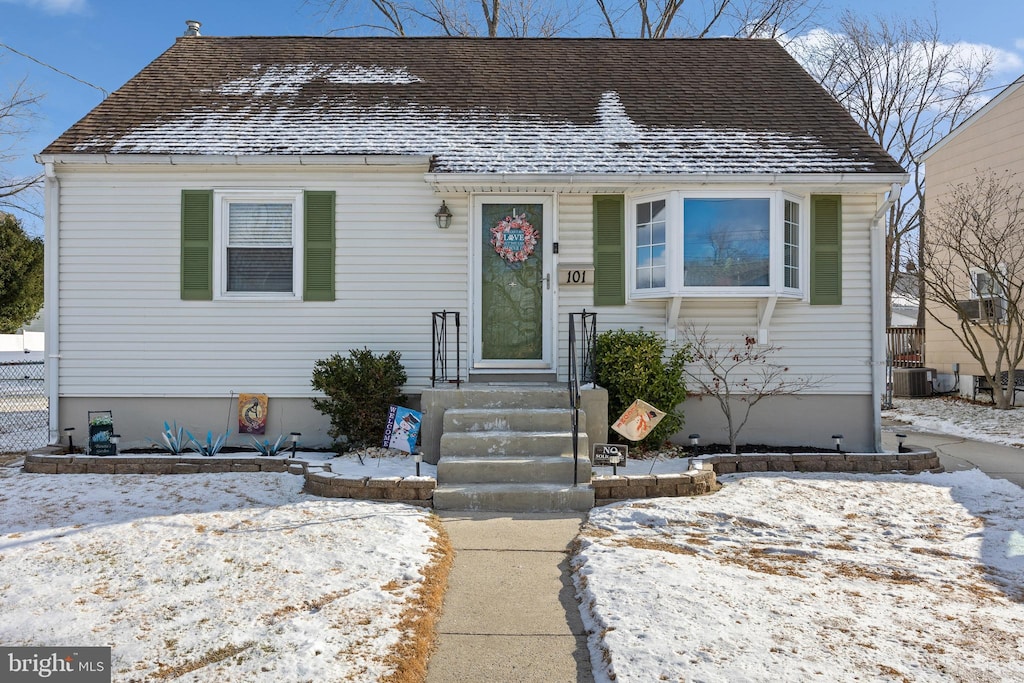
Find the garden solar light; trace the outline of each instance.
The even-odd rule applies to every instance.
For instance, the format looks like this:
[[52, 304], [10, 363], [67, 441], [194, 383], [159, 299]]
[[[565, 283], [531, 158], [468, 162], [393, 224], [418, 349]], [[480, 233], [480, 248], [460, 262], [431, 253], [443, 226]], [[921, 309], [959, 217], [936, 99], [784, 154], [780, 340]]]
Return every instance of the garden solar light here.
[[700, 434], [694, 433], [689, 435], [690, 442], [692, 446], [697, 447], [699, 444]]
[[296, 454], [296, 450], [298, 442], [299, 437], [301, 436], [301, 432], [290, 432], [291, 449], [291, 453], [290, 458], [295, 458]]
[[842, 434], [836, 434], [831, 437], [835, 440], [836, 448], [836, 452], [841, 452], [841, 447], [843, 438], [844, 438]]
[[111, 434], [109, 440], [113, 447], [113, 454], [117, 454], [118, 450], [117, 447], [120, 440], [121, 436], [120, 434]]
[[66, 435], [68, 439], [68, 447], [69, 453], [74, 453], [74, 450], [72, 434], [75, 428], [73, 427], [65, 427], [63, 430]]
[[416, 453], [414, 455], [414, 459], [416, 471], [416, 477], [420, 476], [420, 465], [422, 461], [422, 454]]
[[609, 456], [609, 461], [613, 467], [613, 475], [617, 475], [617, 466], [620, 461], [620, 457], [617, 453]]
[[896, 436], [898, 443], [898, 453], [903, 453], [907, 451], [904, 445], [907, 435], [902, 433], [897, 433]]

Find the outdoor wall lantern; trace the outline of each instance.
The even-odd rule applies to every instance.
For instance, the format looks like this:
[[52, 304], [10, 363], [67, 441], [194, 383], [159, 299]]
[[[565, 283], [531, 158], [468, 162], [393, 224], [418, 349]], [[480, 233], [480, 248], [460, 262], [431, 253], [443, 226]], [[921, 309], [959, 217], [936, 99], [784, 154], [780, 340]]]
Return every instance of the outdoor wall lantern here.
[[419, 477], [420, 475], [420, 467], [422, 460], [422, 454], [416, 453], [414, 456], [415, 468], [416, 476]]
[[904, 453], [909, 451], [905, 447], [905, 441], [908, 435], [901, 433], [897, 433], [896, 436], [898, 443], [898, 453]]
[[76, 429], [73, 427], [65, 427], [63, 430], [68, 439], [68, 452], [72, 454], [74, 453], [73, 438], [72, 432]]
[[444, 200], [443, 200], [439, 210], [434, 214], [438, 228], [443, 229], [448, 229], [451, 223], [452, 215]]
[[298, 441], [301, 434], [300, 432], [291, 432], [289, 439], [291, 443], [291, 453], [290, 458], [295, 458]]
[[842, 441], [844, 437], [842, 434], [836, 434], [832, 436], [835, 442], [837, 452], [841, 452]]
[[120, 440], [121, 436], [120, 434], [111, 434], [109, 440], [113, 447], [113, 454], [116, 455], [118, 451], [118, 444]]

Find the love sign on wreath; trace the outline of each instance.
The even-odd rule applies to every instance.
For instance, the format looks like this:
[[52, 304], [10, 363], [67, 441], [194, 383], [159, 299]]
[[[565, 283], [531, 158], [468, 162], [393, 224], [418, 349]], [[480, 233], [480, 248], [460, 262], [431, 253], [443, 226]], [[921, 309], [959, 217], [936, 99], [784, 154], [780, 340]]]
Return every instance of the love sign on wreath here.
[[500, 221], [491, 229], [491, 238], [490, 242], [501, 257], [510, 263], [524, 263], [534, 252], [541, 233], [526, 220], [526, 214], [518, 214], [514, 212]]

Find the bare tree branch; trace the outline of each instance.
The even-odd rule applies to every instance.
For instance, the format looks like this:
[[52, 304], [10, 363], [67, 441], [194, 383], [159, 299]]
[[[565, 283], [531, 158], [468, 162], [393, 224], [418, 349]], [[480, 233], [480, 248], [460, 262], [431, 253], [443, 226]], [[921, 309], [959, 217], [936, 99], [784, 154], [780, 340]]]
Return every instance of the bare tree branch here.
[[42, 97], [30, 91], [24, 79], [14, 85], [8, 94], [0, 102], [0, 209], [16, 209], [39, 217], [39, 212], [36, 206], [37, 194], [33, 191], [41, 184], [42, 175], [23, 177], [12, 175], [6, 166], [20, 156], [18, 147], [36, 114], [35, 108]]
[[[788, 48], [812, 75], [850, 112], [854, 119], [912, 175], [910, 183], [890, 211], [886, 236], [887, 262], [886, 279], [887, 291], [891, 294], [905, 262], [921, 260], [921, 213], [925, 188], [924, 173], [917, 161], [921, 154], [976, 110], [991, 72], [992, 54], [965, 51], [941, 39], [936, 17], [926, 20], [864, 18], [847, 11], [841, 16], [839, 32], [814, 31], [807, 39], [791, 42]], [[891, 322], [891, 297], [887, 297], [886, 322]], [[923, 324], [923, 306], [918, 323]]]
[[736, 453], [738, 435], [749, 419], [751, 409], [766, 397], [793, 395], [821, 386], [825, 383], [823, 378], [789, 376], [789, 368], [775, 362], [774, 358], [781, 347], [773, 345], [759, 345], [754, 337], [746, 335], [741, 342], [731, 343], [714, 340], [708, 334], [708, 328], [698, 331], [692, 323], [683, 329], [683, 340], [689, 345], [694, 363], [686, 367], [686, 375], [699, 387], [701, 395], [713, 397], [718, 403], [726, 420], [731, 453]]

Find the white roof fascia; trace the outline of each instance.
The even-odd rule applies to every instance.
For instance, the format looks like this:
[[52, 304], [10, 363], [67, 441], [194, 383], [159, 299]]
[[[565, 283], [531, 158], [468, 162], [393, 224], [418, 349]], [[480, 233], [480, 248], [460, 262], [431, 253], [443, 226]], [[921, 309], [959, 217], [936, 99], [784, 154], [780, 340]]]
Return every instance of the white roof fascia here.
[[233, 165], [246, 166], [275, 165], [328, 166], [421, 166], [429, 164], [431, 157], [424, 155], [165, 155], [143, 154], [59, 154], [47, 155], [37, 154], [34, 159], [41, 164], [94, 165]]
[[992, 109], [1024, 85], [1024, 74], [1015, 81], [1005, 88], [997, 95], [959, 124], [944, 137], [920, 155], [919, 161], [926, 162], [928, 158], [947, 144]]
[[426, 173], [424, 180], [438, 189], [450, 186], [526, 185], [596, 187], [679, 184], [712, 184], [809, 185], [856, 185], [865, 189], [880, 187], [887, 192], [894, 183], [904, 184], [909, 181], [909, 174], [853, 173], [755, 174], [527, 174], [464, 174]]

